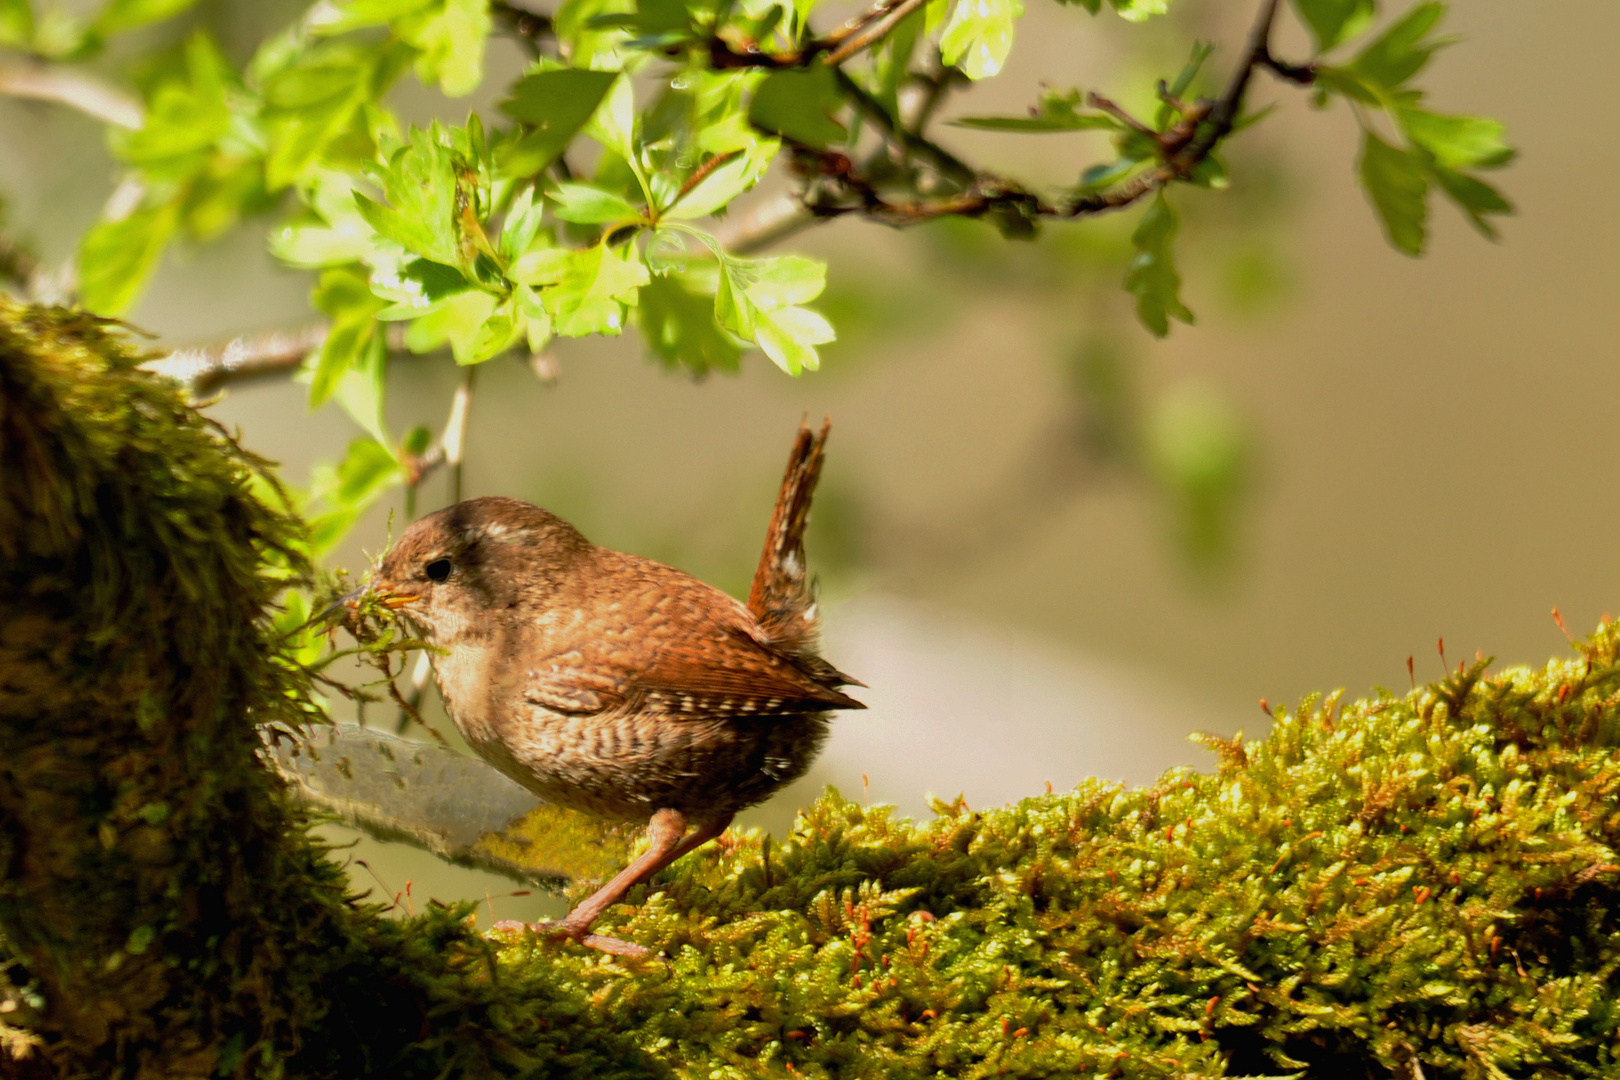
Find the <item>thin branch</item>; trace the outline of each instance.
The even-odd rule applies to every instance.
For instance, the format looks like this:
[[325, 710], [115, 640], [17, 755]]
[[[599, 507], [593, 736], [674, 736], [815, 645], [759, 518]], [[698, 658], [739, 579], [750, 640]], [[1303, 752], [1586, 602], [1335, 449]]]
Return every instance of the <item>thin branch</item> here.
[[738, 254], [745, 254], [760, 250], [823, 220], [806, 210], [800, 199], [791, 195], [785, 195], [757, 204], [744, 213], [726, 219], [721, 228], [715, 230], [715, 237], [726, 251]]
[[908, 16], [922, 7], [926, 0], [878, 0], [872, 6], [825, 35], [811, 38], [799, 48], [778, 52], [767, 52], [752, 40], [736, 46], [716, 36], [707, 41], [711, 63], [717, 69], [752, 67], [776, 69], [805, 67], [818, 60], [833, 68], [880, 41]]
[[679, 204], [692, 191], [717, 170], [743, 153], [742, 149], [736, 149], [713, 156], [697, 169], [683, 184], [666, 208], [665, 212]]
[[261, 378], [286, 375], [297, 369], [309, 353], [320, 348], [325, 340], [328, 329], [323, 323], [290, 330], [276, 330], [236, 336], [226, 341], [176, 350], [167, 356], [147, 362], [142, 367], [187, 385], [194, 394], [204, 394], [229, 384]]
[[445, 427], [441, 442], [444, 449], [445, 462], [451, 468], [451, 484], [450, 501], [453, 505], [463, 500], [463, 468], [467, 420], [477, 368], [473, 365], [463, 369], [463, 376], [453, 399], [451, 413]]
[[946, 66], [935, 49], [935, 71], [916, 76], [923, 84], [924, 89], [909, 126], [911, 131], [919, 135], [924, 132], [952, 89], [966, 84], [971, 81], [957, 68]]
[[897, 125], [880, 102], [841, 69], [835, 68], [834, 73], [840, 89], [848, 95], [855, 106], [897, 146], [907, 155], [923, 158], [944, 176], [956, 183], [965, 186], [975, 181], [979, 175], [972, 166], [931, 140]]
[[144, 121], [144, 106], [135, 96], [83, 69], [65, 65], [36, 62], [0, 66], [0, 95], [51, 102], [73, 108], [101, 122], [128, 129], [139, 129]]
[[822, 59], [828, 66], [840, 64], [889, 34], [900, 22], [923, 6], [926, 0], [901, 0], [897, 3], [881, 0], [873, 8], [848, 22], [825, 37], [823, 41], [834, 46]]

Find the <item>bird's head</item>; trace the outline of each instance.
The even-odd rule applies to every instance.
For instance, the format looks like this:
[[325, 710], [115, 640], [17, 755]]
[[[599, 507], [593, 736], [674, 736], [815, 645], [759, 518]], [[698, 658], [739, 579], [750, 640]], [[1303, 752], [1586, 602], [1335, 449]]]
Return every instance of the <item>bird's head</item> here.
[[572, 526], [539, 507], [506, 497], [483, 497], [457, 503], [414, 522], [383, 559], [367, 588], [387, 606], [398, 610], [437, 643], [446, 644], [488, 632], [490, 616], [511, 609], [544, 607], [592, 547]]

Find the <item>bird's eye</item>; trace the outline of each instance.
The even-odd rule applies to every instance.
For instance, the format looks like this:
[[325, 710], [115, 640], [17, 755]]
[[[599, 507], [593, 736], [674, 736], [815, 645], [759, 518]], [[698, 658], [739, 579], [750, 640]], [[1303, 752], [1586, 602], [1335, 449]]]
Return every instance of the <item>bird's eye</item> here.
[[450, 576], [452, 569], [451, 560], [442, 558], [428, 563], [424, 569], [427, 578], [434, 582], [444, 582]]

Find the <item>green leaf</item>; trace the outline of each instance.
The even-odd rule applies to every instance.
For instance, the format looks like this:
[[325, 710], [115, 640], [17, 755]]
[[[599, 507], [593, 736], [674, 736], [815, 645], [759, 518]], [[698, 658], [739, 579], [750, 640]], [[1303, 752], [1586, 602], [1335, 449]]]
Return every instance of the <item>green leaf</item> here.
[[373, 323], [373, 330], [364, 346], [338, 381], [334, 398], [346, 414], [364, 430], [385, 445], [391, 442], [383, 420], [384, 394], [388, 356], [385, 335]]
[[354, 180], [346, 174], [332, 170], [319, 170], [307, 175], [299, 193], [309, 208], [270, 235], [270, 250], [274, 256], [297, 267], [319, 268], [367, 259], [372, 254], [376, 233], [360, 214], [354, 200]]
[[370, 358], [365, 355], [378, 335], [378, 326], [374, 317], [383, 304], [372, 292], [367, 279], [361, 268], [354, 266], [327, 269], [321, 275], [311, 297], [312, 305], [330, 318], [331, 325], [315, 361], [309, 396], [310, 408], [317, 408], [329, 399], [346, 373], [353, 367]]
[[763, 130], [818, 149], [844, 141], [848, 135], [846, 129], [832, 118], [844, 104], [833, 70], [822, 63], [804, 69], [784, 69], [771, 72], [759, 85], [749, 105], [748, 118], [750, 123]]
[[636, 318], [650, 349], [668, 365], [682, 367], [700, 375], [716, 369], [729, 372], [736, 371], [741, 350], [733, 338], [722, 329], [716, 319], [714, 297], [689, 290], [681, 274], [671, 273], [653, 277], [640, 291]]
[[604, 242], [582, 250], [544, 249], [530, 253], [513, 264], [508, 274], [512, 279], [540, 289], [539, 295], [547, 312], [551, 315], [555, 332], [563, 336], [576, 337], [597, 333], [615, 336], [622, 332], [628, 306], [636, 302], [637, 291], [649, 281], [648, 270], [633, 249], [627, 246], [623, 255]]
[[940, 40], [941, 58], [946, 65], [958, 68], [971, 79], [977, 80], [999, 74], [1012, 45], [1014, 24], [1023, 13], [1022, 0], [957, 0], [956, 6]]
[[1437, 166], [1432, 169], [1433, 177], [1445, 193], [1468, 217], [1476, 229], [1489, 239], [1496, 239], [1499, 235], [1493, 225], [1485, 215], [1504, 215], [1513, 213], [1513, 205], [1488, 183], [1463, 173]]
[[1179, 297], [1180, 279], [1173, 262], [1172, 243], [1178, 228], [1177, 217], [1161, 191], [1149, 206], [1132, 235], [1135, 253], [1128, 266], [1125, 281], [1125, 289], [1137, 298], [1137, 310], [1140, 321], [1156, 336], [1163, 337], [1169, 332], [1169, 319], [1174, 318], [1190, 325], [1195, 318]]
[[1088, 167], [1079, 178], [1078, 189], [1081, 194], [1094, 192], [1110, 186], [1126, 177], [1141, 164], [1141, 160], [1131, 157], [1123, 157], [1113, 162], [1101, 163]]
[[1088, 130], [1116, 130], [1122, 125], [1114, 118], [1104, 113], [1080, 111], [1084, 95], [1079, 89], [1061, 90], [1047, 88], [1043, 93], [1039, 104], [1024, 117], [986, 116], [957, 118], [952, 125], [987, 130], [1031, 133]]
[[119, 221], [97, 223], [86, 235], [81, 245], [78, 258], [81, 301], [86, 309], [104, 315], [120, 315], [131, 307], [153, 271], [164, 248], [179, 223], [178, 205], [172, 201], [138, 210]]
[[310, 515], [311, 544], [317, 554], [329, 554], [341, 541], [362, 514], [386, 491], [402, 484], [405, 472], [383, 442], [369, 438], [352, 441], [344, 458], [337, 466], [319, 465], [313, 470], [310, 487], [311, 505], [326, 508]]
[[1371, 20], [1375, 12], [1374, 0], [1294, 0], [1294, 5], [1302, 20], [1311, 31], [1317, 53], [1325, 52], [1343, 41], [1360, 33]]
[[232, 119], [224, 97], [232, 75], [225, 60], [205, 34], [197, 33], [185, 45], [185, 78], [165, 80], [152, 95], [141, 129], [113, 138], [114, 150], [121, 159], [144, 172], [149, 180], [185, 181], [207, 165], [219, 140], [228, 133]]
[[1123, 19], [1130, 22], [1141, 22], [1151, 17], [1166, 14], [1169, 8], [1170, 0], [1111, 0], [1112, 6]]
[[465, 359], [458, 357], [458, 364], [475, 364], [482, 363], [504, 353], [514, 345], [524, 328], [523, 320], [514, 313], [514, 301], [509, 300], [486, 319], [475, 334]]
[[0, 46], [21, 49], [27, 48], [32, 40], [34, 32], [34, 18], [29, 0], [0, 0]]
[[543, 201], [536, 197], [533, 187], [524, 187], [515, 198], [505, 216], [499, 242], [501, 255], [509, 263], [517, 259], [531, 247], [539, 233], [542, 223]]
[[907, 16], [888, 33], [873, 52], [873, 93], [892, 121], [898, 123], [902, 120], [899, 99], [899, 90], [907, 75], [917, 42], [923, 37], [926, 12], [920, 9]]
[[265, 80], [265, 119], [272, 140], [266, 165], [267, 185], [274, 191], [300, 180], [326, 148], [351, 128], [373, 90], [380, 95], [392, 77], [393, 68], [382, 58], [366, 55], [348, 47], [329, 45], [299, 56], [301, 63], [278, 70]]
[[1427, 40], [1427, 36], [1445, 14], [1445, 5], [1434, 0], [1417, 5], [1393, 24], [1357, 57], [1349, 67], [1371, 82], [1392, 93], [1425, 67], [1434, 51], [1448, 42], [1444, 40]]
[[455, 97], [469, 94], [482, 83], [485, 43], [492, 27], [488, 0], [445, 0], [420, 13], [394, 21], [391, 26], [399, 37], [421, 52], [414, 66], [418, 78], [427, 85], [437, 83], [447, 96]]
[[662, 216], [674, 220], [695, 220], [721, 211], [734, 199], [754, 186], [764, 174], [780, 146], [776, 138], [752, 139], [742, 153], [714, 170], [676, 202], [666, 208]]
[[1388, 240], [1399, 250], [1413, 256], [1421, 254], [1426, 240], [1426, 200], [1428, 184], [1423, 163], [1413, 154], [1390, 145], [1368, 130], [1365, 135], [1360, 165], [1361, 180], [1368, 196], [1382, 220]]
[[581, 224], [607, 224], [638, 220], [643, 216], [643, 210], [616, 193], [586, 184], [565, 182], [557, 185], [551, 196], [555, 205], [553, 212], [558, 219]]
[[391, 302], [390, 306], [378, 312], [376, 318], [385, 321], [396, 321], [420, 317], [437, 308], [452, 297], [471, 288], [472, 284], [459, 270], [425, 259], [410, 259], [399, 263], [380, 259], [371, 276], [369, 284], [374, 295]]
[[628, 75], [622, 75], [610, 84], [608, 91], [584, 126], [585, 133], [622, 158], [634, 168], [638, 168], [634, 143], [636, 116], [633, 87]]
[[618, 76], [616, 72], [565, 69], [536, 72], [525, 77], [512, 87], [512, 96], [499, 105], [502, 110], [529, 128], [517, 142], [505, 145], [497, 156], [497, 167], [502, 176], [535, 176], [558, 157], [599, 106]]
[[412, 47], [418, 79], [427, 85], [437, 84], [448, 96], [460, 96], [472, 91], [482, 82], [485, 41], [492, 27], [488, 0], [354, 0], [341, 6], [324, 5], [310, 27], [316, 32], [328, 36], [385, 24], [396, 38]]
[[451, 296], [408, 325], [405, 337], [405, 346], [415, 353], [432, 352], [448, 343], [458, 365], [472, 363], [478, 349], [480, 333], [495, 311], [498, 302], [496, 297], [482, 290], [470, 289]]
[[1428, 152], [1439, 167], [1448, 169], [1493, 168], [1505, 164], [1513, 158], [1515, 152], [1503, 141], [1504, 127], [1500, 122], [1483, 118], [1437, 114], [1414, 108], [1399, 108], [1395, 115], [1410, 141]]
[[108, 35], [170, 18], [195, 5], [198, 0], [111, 0], [93, 23], [93, 30], [102, 35]]
[[395, 151], [386, 167], [369, 169], [367, 174], [382, 187], [390, 205], [385, 207], [357, 192], [354, 199], [362, 216], [378, 233], [417, 254], [446, 265], [459, 265], [461, 258], [454, 217], [456, 205], [456, 183], [450, 148], [442, 143], [442, 133], [436, 123], [431, 130], [411, 129], [408, 144]]
[[787, 256], [763, 259], [746, 259], [729, 256], [712, 236], [687, 229], [711, 249], [719, 263], [720, 275], [713, 313], [720, 325], [743, 339], [755, 342], [779, 366], [792, 375], [819, 368], [819, 356], [813, 346], [836, 340], [833, 328], [821, 314], [796, 305], [820, 295], [825, 283], [825, 264], [805, 257]]

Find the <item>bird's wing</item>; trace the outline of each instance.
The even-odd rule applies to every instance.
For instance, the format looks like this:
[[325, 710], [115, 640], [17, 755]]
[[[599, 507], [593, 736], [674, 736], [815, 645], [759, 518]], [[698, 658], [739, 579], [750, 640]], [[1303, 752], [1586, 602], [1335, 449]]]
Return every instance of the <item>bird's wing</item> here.
[[698, 717], [793, 714], [826, 709], [858, 709], [864, 706], [833, 687], [823, 684], [783, 656], [763, 647], [748, 634], [724, 632], [664, 642], [652, 662], [631, 679], [632, 692], [649, 707], [665, 713]]
[[722, 626], [708, 626], [701, 633], [646, 642], [632, 655], [604, 649], [588, 657], [580, 652], [548, 660], [530, 673], [524, 684], [523, 699], [554, 712], [582, 714], [610, 711], [625, 707], [696, 718], [781, 715], [828, 709], [859, 709], [865, 707], [759, 643], [750, 636]]

